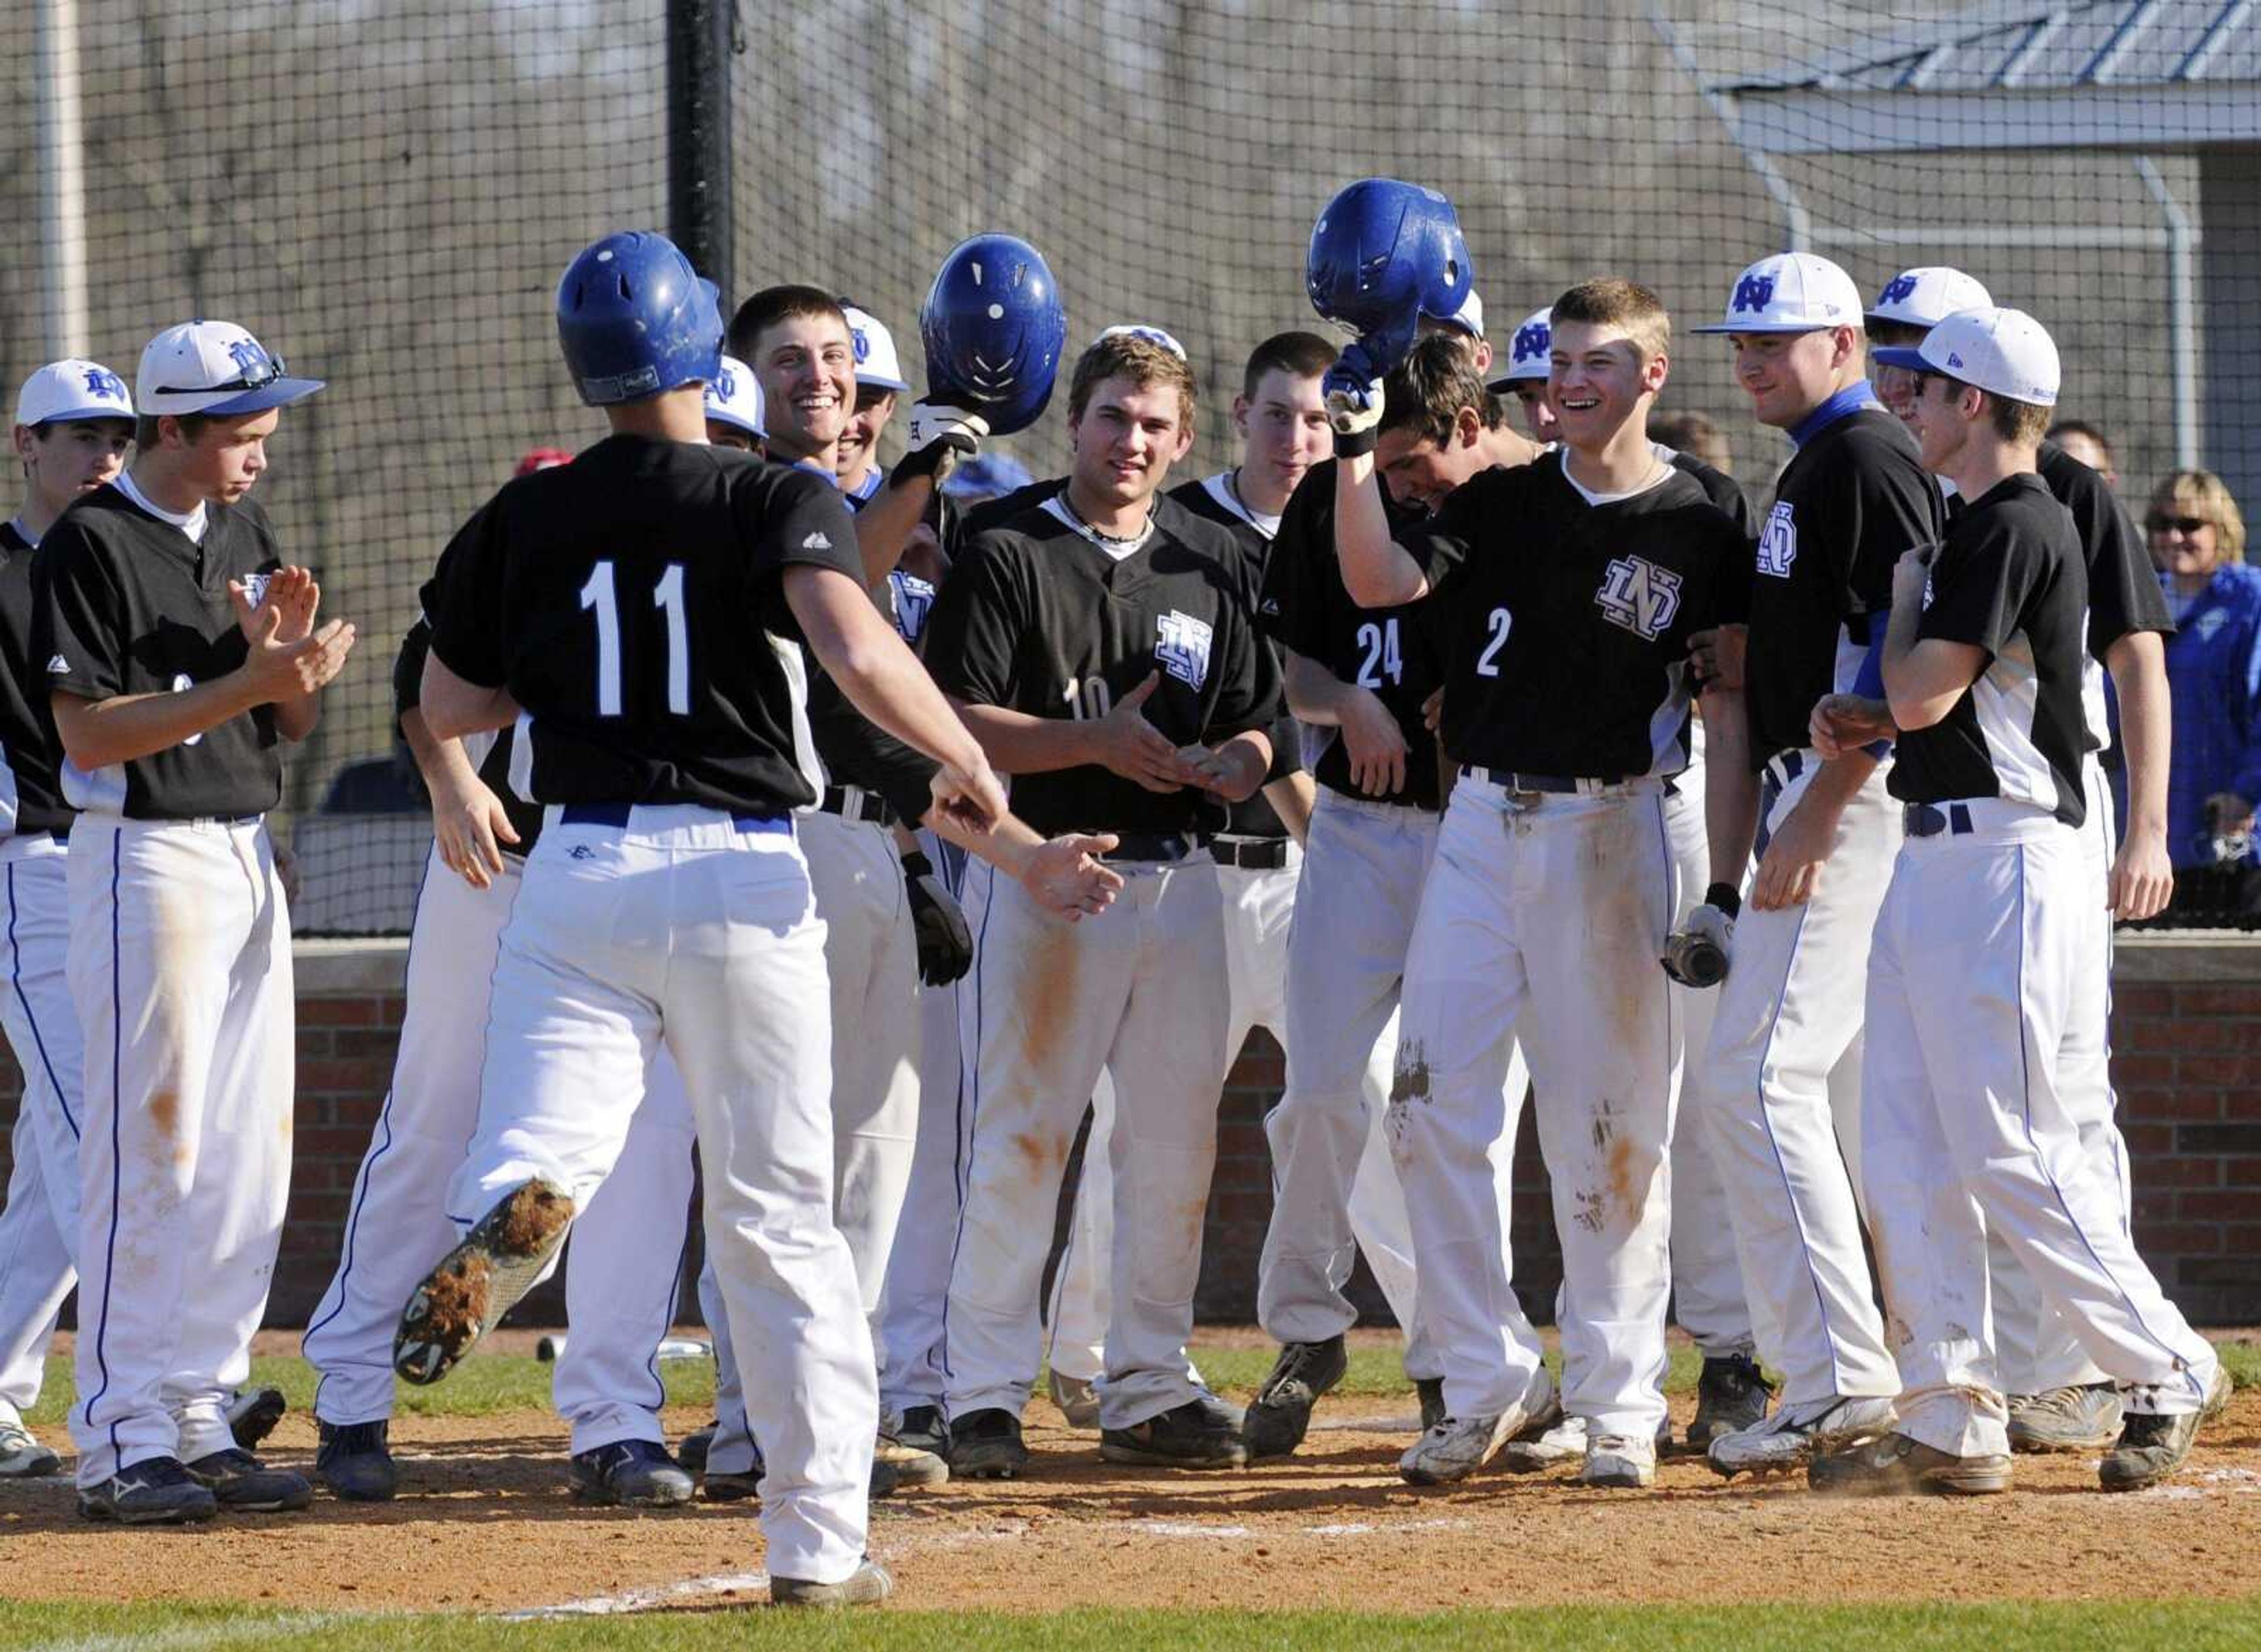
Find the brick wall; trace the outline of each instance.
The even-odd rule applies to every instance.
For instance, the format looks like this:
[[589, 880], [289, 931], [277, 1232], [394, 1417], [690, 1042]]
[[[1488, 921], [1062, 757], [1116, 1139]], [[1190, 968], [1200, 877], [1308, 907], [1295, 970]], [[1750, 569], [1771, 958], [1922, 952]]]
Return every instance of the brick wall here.
[[[2148, 935], [2122, 941], [2115, 964], [2114, 1072], [2133, 1164], [2137, 1240], [2171, 1292], [2194, 1320], [2208, 1325], [2261, 1324], [2261, 941]], [[299, 945], [298, 1156], [285, 1239], [269, 1311], [273, 1324], [302, 1324], [332, 1272], [355, 1170], [386, 1085], [400, 1014], [401, 944], [309, 942]], [[1269, 1206], [1269, 1167], [1261, 1117], [1280, 1088], [1281, 1055], [1268, 1036], [1256, 1033], [1227, 1083], [1199, 1304], [1205, 1319], [1240, 1322], [1253, 1318], [1255, 1269]], [[1534, 1318], [1549, 1318], [1560, 1265], [1535, 1131], [1525, 1128], [1518, 1143], [1514, 1242], [1520, 1291]], [[18, 1078], [12, 1062], [0, 1053], [0, 1125], [12, 1121]], [[1361, 1266], [1352, 1295], [1370, 1316], [1387, 1321], [1380, 1296]], [[529, 1317], [556, 1318], [554, 1293], [528, 1304]], [[696, 1311], [686, 1288], [684, 1313]]]

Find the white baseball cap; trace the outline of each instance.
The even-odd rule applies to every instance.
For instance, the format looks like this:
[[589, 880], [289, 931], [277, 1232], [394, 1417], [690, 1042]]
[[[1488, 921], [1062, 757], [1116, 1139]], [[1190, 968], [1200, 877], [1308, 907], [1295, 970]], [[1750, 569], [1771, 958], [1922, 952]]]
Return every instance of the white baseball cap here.
[[1863, 310], [1859, 292], [1848, 274], [1834, 262], [1812, 254], [1792, 252], [1770, 255], [1749, 265], [1740, 275], [1732, 289], [1722, 322], [1690, 327], [1695, 334], [1796, 333], [1863, 324]]
[[890, 331], [872, 315], [855, 305], [843, 303], [842, 306], [851, 330], [855, 356], [855, 378], [858, 386], [870, 386], [899, 392], [907, 391], [909, 387], [901, 376], [898, 354]]
[[32, 427], [53, 422], [113, 419], [133, 420], [136, 414], [123, 378], [98, 363], [81, 358], [67, 358], [39, 368], [21, 384], [16, 404], [15, 423]]
[[1482, 302], [1472, 285], [1461, 306], [1447, 320], [1447, 325], [1455, 327], [1470, 336], [1481, 340], [1484, 335], [1484, 312]]
[[1885, 284], [1874, 305], [1867, 310], [1865, 320], [1929, 327], [1962, 311], [1992, 306], [1993, 301], [1985, 287], [1969, 274], [1950, 267], [1918, 267], [1901, 271]]
[[248, 330], [229, 322], [198, 320], [183, 323], [162, 331], [144, 348], [137, 371], [135, 400], [143, 415], [199, 413], [225, 416], [256, 412], [287, 405], [324, 389], [324, 381], [285, 377], [283, 361], [270, 354]]
[[705, 415], [707, 419], [729, 424], [766, 441], [762, 391], [751, 369], [744, 363], [726, 354], [721, 356], [719, 373], [704, 386]]
[[2020, 310], [1989, 306], [1957, 312], [1934, 326], [1917, 346], [1879, 348], [1872, 356], [1880, 364], [1949, 377], [2006, 399], [2045, 406], [2055, 406], [2061, 381], [2060, 356], [2051, 336], [2034, 317]]
[[1497, 391], [1518, 382], [1548, 379], [1551, 370], [1551, 307], [1535, 311], [1519, 323], [1510, 342], [1507, 370], [1486, 387]]
[[1175, 356], [1182, 362], [1190, 360], [1184, 346], [1172, 334], [1163, 328], [1147, 324], [1116, 324], [1105, 327], [1094, 341], [1095, 346], [1110, 337], [1126, 335], [1139, 338], [1160, 347]]

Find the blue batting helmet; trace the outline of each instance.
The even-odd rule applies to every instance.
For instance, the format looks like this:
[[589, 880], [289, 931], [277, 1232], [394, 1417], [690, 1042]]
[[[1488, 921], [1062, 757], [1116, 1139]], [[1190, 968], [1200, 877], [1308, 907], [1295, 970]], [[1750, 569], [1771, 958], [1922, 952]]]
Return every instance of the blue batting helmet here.
[[617, 404], [665, 391], [692, 382], [713, 383], [719, 373], [724, 328], [714, 284], [699, 277], [686, 257], [665, 237], [651, 232], [620, 232], [596, 241], [576, 257], [561, 279], [556, 298], [560, 345], [582, 400], [591, 406]]
[[1387, 178], [1369, 178], [1348, 185], [1330, 202], [1313, 227], [1307, 262], [1307, 292], [1318, 315], [1358, 333], [1386, 367], [1410, 349], [1421, 317], [1450, 321], [1461, 309], [1473, 287], [1473, 266], [1451, 201], [1434, 190]]
[[1008, 234], [987, 233], [963, 241], [945, 258], [921, 308], [920, 330], [927, 363], [926, 400], [980, 412], [993, 435], [1009, 435], [1031, 426], [1046, 407], [1064, 348], [1066, 321], [1053, 276], [1041, 255], [1030, 243]]

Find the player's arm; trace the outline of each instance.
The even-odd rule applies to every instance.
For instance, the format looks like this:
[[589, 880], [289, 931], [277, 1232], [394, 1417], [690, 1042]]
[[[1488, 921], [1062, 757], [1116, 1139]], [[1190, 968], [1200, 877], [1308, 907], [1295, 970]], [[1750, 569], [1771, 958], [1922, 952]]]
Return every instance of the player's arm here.
[[942, 765], [933, 783], [937, 805], [978, 831], [989, 830], [1005, 814], [1003, 794], [978, 740], [951, 707], [918, 660], [853, 578], [830, 566], [795, 562], [783, 569], [783, 595], [810, 650], [855, 707], [872, 722]]
[[1944, 720], [1985, 666], [1986, 650], [1972, 643], [1917, 636], [1924, 611], [1922, 598], [1931, 554], [1928, 547], [1918, 547], [1905, 553], [1895, 568], [1893, 598], [1882, 660], [1883, 680], [1894, 725], [1903, 730], [1927, 729]]
[[1007, 813], [990, 833], [971, 833], [937, 810], [927, 822], [939, 835], [1017, 880], [1044, 909], [1071, 922], [1104, 909], [1123, 886], [1123, 879], [1097, 858], [1117, 846], [1113, 834], [1067, 834], [1048, 840], [1014, 815]]
[[2120, 710], [2120, 730], [2127, 777], [2128, 821], [2111, 871], [2108, 898], [2115, 918], [2135, 921], [2157, 915], [2171, 896], [2174, 876], [2165, 839], [2171, 714], [2162, 637], [2152, 630], [2131, 630], [2114, 640], [2105, 650], [2105, 663], [2112, 679]]
[[1305, 723], [1340, 729], [1353, 784], [1369, 796], [1393, 795], [1404, 786], [1408, 743], [1396, 718], [1372, 690], [1342, 680], [1316, 660], [1291, 650], [1284, 650], [1286, 697], [1290, 711]]
[[1338, 461], [1336, 478], [1335, 542], [1344, 585], [1352, 600], [1362, 607], [1392, 607], [1416, 600], [1429, 593], [1431, 584], [1420, 563], [1393, 538], [1381, 494], [1371, 448]]
[[1740, 891], [1755, 836], [1759, 809], [1759, 787], [1749, 761], [1748, 722], [1741, 689], [1707, 686], [1700, 696], [1705, 735], [1705, 813], [1709, 848], [1711, 883]]
[[1300, 845], [1306, 843], [1316, 798], [1316, 785], [1309, 772], [1300, 768], [1266, 783], [1261, 789], [1266, 800], [1294, 840]]
[[1214, 745], [1189, 745], [1178, 753], [1194, 783], [1232, 803], [1245, 801], [1261, 786], [1272, 764], [1272, 749], [1268, 734], [1262, 729], [1243, 730]]
[[1178, 749], [1145, 718], [1142, 707], [1159, 685], [1159, 672], [1150, 672], [1145, 679], [1114, 704], [1105, 717], [1093, 719], [1040, 717], [1006, 707], [954, 699], [952, 702], [996, 767], [1010, 774], [1033, 773], [1090, 765], [1102, 766], [1152, 791], [1168, 792], [1203, 782], [1193, 775]]
[[426, 727], [436, 740], [455, 741], [472, 734], [499, 729], [515, 722], [521, 711], [506, 685], [483, 686], [461, 676], [442, 659], [436, 647], [426, 657], [418, 699]]

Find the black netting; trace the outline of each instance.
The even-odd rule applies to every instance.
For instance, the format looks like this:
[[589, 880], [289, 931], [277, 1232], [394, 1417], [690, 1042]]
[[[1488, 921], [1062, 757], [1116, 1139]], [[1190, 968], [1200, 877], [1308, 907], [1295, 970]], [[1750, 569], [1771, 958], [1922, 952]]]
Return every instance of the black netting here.
[[[1713, 318], [1738, 268], [1795, 240], [1843, 263], [1868, 292], [1906, 265], [1956, 263], [2053, 328], [2067, 359], [2063, 410], [2110, 433], [2123, 494], [2140, 518], [2154, 483], [2180, 463], [2216, 470], [2242, 500], [2261, 492], [2261, 421], [2243, 388], [2261, 360], [2261, 29], [2238, 4], [1822, 5], [1389, 4], [1388, 0], [995, 0], [959, 7], [858, 3], [792, 10], [743, 2], [733, 61], [733, 298], [772, 280], [805, 280], [853, 295], [892, 327], [916, 378], [915, 305], [941, 255], [963, 234], [995, 227], [1027, 236], [1049, 255], [1068, 302], [1072, 348], [1118, 320], [1159, 323], [1191, 346], [1206, 393], [1198, 464], [1222, 463], [1241, 359], [1268, 332], [1312, 323], [1300, 288], [1303, 247], [1317, 207], [1349, 177], [1381, 172], [1435, 184], [1460, 205], [1495, 342], [1575, 278], [1621, 271], [1659, 288], [1683, 322]], [[289, 801], [305, 871], [305, 928], [403, 926], [426, 839], [411, 784], [391, 765], [388, 668], [421, 578], [449, 531], [535, 445], [580, 446], [602, 428], [567, 388], [551, 339], [550, 285], [573, 250], [606, 227], [662, 225], [668, 203], [665, 0], [18, 0], [0, 19], [8, 103], [0, 207], [18, 230], [0, 250], [0, 373], [8, 387], [69, 343], [127, 373], [155, 328], [199, 312], [240, 321], [330, 391], [288, 413], [262, 494], [288, 548], [319, 568], [329, 607], [361, 625], [361, 652], [292, 774]], [[84, 337], [56, 337], [46, 117], [58, 106], [40, 25], [75, 16], [85, 223]], [[1749, 418], [1722, 341], [1680, 334], [1666, 407], [1707, 413], [1725, 429], [1739, 477], [1762, 492], [1787, 445]], [[1059, 466], [1060, 411], [1008, 446], [1039, 472]]]

